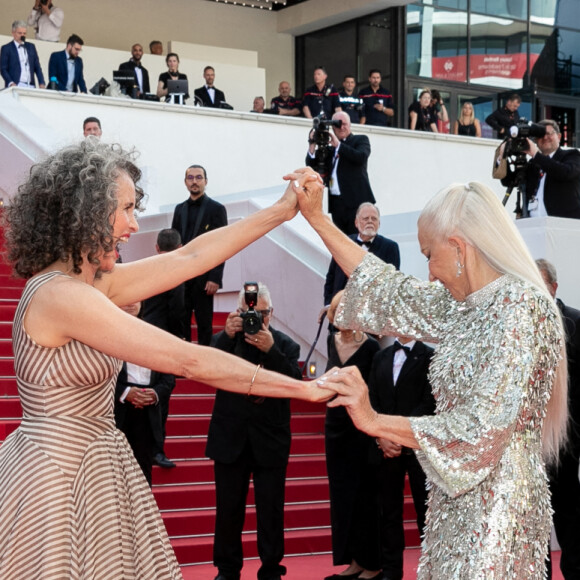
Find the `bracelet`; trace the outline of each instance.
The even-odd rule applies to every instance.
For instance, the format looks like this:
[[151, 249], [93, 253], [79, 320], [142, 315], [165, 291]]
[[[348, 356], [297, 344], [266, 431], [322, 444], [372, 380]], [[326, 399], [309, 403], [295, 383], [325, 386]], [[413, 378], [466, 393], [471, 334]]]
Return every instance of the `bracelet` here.
[[248, 396], [250, 396], [255, 380], [259, 370], [260, 370], [261, 366], [262, 365], [258, 364], [254, 372], [253, 376], [251, 380], [249, 389], [247, 395]]

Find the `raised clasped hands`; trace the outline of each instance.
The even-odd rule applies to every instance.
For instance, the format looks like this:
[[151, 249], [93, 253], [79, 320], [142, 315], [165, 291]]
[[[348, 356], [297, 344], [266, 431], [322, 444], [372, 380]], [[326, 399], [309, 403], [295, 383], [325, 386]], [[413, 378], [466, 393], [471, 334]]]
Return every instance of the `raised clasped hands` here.
[[284, 176], [283, 179], [290, 182], [287, 190], [292, 189], [294, 195], [301, 213], [310, 223], [317, 217], [323, 215], [323, 201], [324, 185], [322, 179], [319, 174], [309, 167], [304, 167]]
[[341, 368], [333, 368], [317, 379], [318, 386], [335, 392], [337, 396], [328, 402], [329, 407], [345, 406], [355, 426], [363, 432], [373, 435], [373, 430], [378, 414], [372, 407], [370, 403], [368, 388], [357, 367], [352, 366]]

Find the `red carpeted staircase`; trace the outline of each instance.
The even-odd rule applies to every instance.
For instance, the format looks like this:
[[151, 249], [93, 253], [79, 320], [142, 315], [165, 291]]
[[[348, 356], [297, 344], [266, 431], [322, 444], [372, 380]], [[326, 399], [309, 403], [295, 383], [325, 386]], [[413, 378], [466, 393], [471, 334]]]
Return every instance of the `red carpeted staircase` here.
[[[166, 455], [178, 465], [175, 469], [165, 470], [154, 466], [153, 491], [161, 511], [179, 561], [183, 565], [212, 561], [212, 551], [215, 502], [212, 462], [204, 456], [205, 441], [214, 400], [214, 390], [206, 385], [179, 378], [171, 402], [167, 430]], [[324, 405], [293, 401], [291, 426], [293, 435], [286, 490], [286, 555], [328, 552], [331, 548], [328, 486], [324, 456]], [[24, 282], [10, 278], [9, 268], [0, 263], [0, 442], [18, 426], [21, 413], [14, 374], [11, 334], [13, 316]], [[256, 536], [256, 521], [251, 487], [244, 536], [244, 553], [246, 557], [257, 557]], [[419, 539], [415, 524], [412, 502], [406, 499], [407, 546], [418, 546]], [[214, 332], [222, 328], [227, 314], [216, 314]]]

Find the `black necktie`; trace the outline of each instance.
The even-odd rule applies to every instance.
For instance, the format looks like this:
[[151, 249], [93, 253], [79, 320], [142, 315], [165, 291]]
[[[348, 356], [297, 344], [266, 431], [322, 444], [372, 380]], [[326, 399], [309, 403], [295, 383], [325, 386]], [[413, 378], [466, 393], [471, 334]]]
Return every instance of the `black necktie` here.
[[396, 341], [393, 345], [393, 354], [395, 354], [398, 350], [402, 349], [405, 353], [405, 355], [408, 355], [410, 351], [410, 348], [401, 344], [400, 342]]

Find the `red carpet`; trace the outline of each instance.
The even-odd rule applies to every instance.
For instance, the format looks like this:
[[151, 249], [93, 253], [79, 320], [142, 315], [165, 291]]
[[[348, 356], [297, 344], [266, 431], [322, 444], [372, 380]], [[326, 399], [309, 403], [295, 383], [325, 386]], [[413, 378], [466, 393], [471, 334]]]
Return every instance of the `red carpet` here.
[[[329, 554], [316, 556], [300, 556], [286, 557], [283, 562], [287, 569], [287, 573], [283, 580], [321, 580], [330, 574], [340, 572], [342, 568], [333, 568], [331, 556]], [[182, 567], [182, 571], [185, 580], [212, 580], [217, 574], [216, 568], [209, 564]], [[403, 580], [416, 580], [416, 570], [420, 553], [419, 549], [407, 549], [405, 553], [404, 576]], [[259, 560], [254, 559], [245, 561], [242, 573], [241, 580], [255, 580], [260, 564]], [[559, 568], [560, 556], [560, 551], [552, 552], [553, 572], [552, 580], [564, 580]]]

